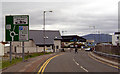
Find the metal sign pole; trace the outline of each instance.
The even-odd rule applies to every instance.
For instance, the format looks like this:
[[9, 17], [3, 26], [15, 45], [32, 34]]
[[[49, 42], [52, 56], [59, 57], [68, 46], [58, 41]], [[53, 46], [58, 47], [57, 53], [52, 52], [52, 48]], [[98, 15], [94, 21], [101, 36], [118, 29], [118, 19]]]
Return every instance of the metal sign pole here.
[[24, 40], [22, 43], [22, 53], [23, 63], [24, 61]]
[[12, 42], [10, 42], [10, 53], [9, 51], [10, 55], [10, 64], [12, 61]]

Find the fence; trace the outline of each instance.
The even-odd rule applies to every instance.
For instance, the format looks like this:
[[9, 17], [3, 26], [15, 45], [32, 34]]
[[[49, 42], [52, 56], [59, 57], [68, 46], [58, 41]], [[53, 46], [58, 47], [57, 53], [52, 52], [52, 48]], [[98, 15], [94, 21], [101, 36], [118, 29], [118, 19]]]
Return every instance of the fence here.
[[[28, 55], [30, 54], [28, 53], [36, 53], [43, 52], [43, 47], [24, 47], [24, 50], [25, 56]], [[20, 47], [12, 47], [12, 56], [13, 58], [17, 57], [19, 57], [17, 58], [22, 57], [22, 47], [18, 46]], [[5, 53], [3, 57], [2, 56], [3, 60], [9, 60], [9, 58], [10, 54], [9, 56], [10, 48], [9, 46], [4, 48], [4, 53]]]
[[96, 51], [106, 53], [111, 54], [120, 55], [120, 47], [119, 46], [107, 45], [99, 45], [95, 47], [95, 49]]

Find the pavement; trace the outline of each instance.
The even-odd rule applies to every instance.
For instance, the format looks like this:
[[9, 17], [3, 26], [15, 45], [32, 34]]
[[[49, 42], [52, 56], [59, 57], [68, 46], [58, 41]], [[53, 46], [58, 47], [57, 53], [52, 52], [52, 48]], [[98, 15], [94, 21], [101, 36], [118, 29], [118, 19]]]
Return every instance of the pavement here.
[[83, 50], [79, 50], [78, 53], [75, 54], [74, 51], [70, 52], [66, 52], [62, 55], [56, 57], [52, 59], [49, 63], [44, 66], [47, 66], [43, 68], [45, 68], [44, 72], [46, 73], [53, 72], [76, 72], [74, 73], [79, 72], [116, 72], [120, 71], [116, 68], [104, 63], [97, 61], [89, 56], [90, 52], [85, 51]]
[[54, 54], [50, 54], [38, 56], [37, 57], [28, 59], [27, 61], [18, 63], [12, 66], [2, 70], [3, 74], [7, 72], [15, 72], [13, 73], [18, 72], [36, 72], [37, 68], [47, 59], [52, 56], [56, 55], [58, 53], [52, 53]]

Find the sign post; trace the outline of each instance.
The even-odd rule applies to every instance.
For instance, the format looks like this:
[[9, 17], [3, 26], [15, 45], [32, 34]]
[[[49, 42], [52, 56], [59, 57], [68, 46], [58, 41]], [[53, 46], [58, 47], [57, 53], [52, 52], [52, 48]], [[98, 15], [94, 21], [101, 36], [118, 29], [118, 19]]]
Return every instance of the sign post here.
[[[24, 41], [29, 41], [29, 15], [9, 15], [11, 16], [6, 16], [5, 19], [5, 37], [6, 41], [9, 41], [11, 45], [10, 48], [10, 62], [12, 58], [12, 55], [11, 57], [12, 54], [12, 50], [11, 46], [12, 46], [11, 42], [16, 41], [20, 41], [24, 43]], [[24, 47], [23, 45], [23, 49], [24, 50]], [[23, 58], [25, 56], [23, 55]], [[24, 51], [23, 52], [24, 55], [24, 52]]]
[[10, 57], [10, 64], [12, 61], [12, 43], [10, 41], [10, 53], [9, 51]]
[[22, 53], [23, 51], [22, 56], [24, 62], [24, 40], [22, 43]]

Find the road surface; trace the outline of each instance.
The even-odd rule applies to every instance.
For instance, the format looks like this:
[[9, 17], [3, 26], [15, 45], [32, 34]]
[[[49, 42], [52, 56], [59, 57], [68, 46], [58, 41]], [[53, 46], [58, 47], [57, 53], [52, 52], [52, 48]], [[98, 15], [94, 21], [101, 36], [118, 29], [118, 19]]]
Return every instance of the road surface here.
[[46, 66], [44, 72], [118, 72], [118, 69], [105, 64], [97, 61], [90, 57], [89, 52], [83, 50], [79, 50], [78, 53], [75, 54], [74, 51], [70, 52], [69, 51], [67, 52], [63, 52], [65, 53], [52, 59], [51, 60]]

